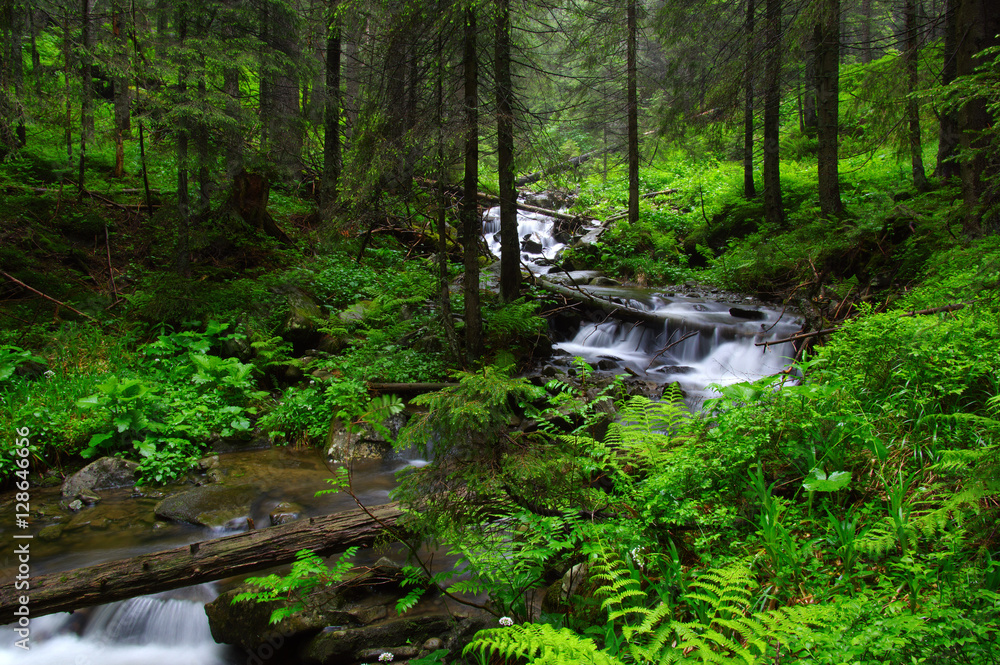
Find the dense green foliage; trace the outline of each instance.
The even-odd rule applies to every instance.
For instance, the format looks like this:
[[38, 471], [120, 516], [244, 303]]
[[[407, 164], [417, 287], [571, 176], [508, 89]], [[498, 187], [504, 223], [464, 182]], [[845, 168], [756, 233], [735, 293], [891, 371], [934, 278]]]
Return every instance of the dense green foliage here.
[[[38, 66], [22, 54], [34, 86], [0, 88], [0, 269], [4, 274], [0, 336], [0, 429], [31, 426], [31, 479], [54, 482], [98, 455], [138, 459], [142, 483], [180, 482], [213, 447], [263, 438], [276, 445], [316, 445], [335, 421], [392, 438], [382, 421], [404, 408], [398, 397], [369, 395], [371, 384], [453, 380], [453, 386], [412, 399], [416, 411], [395, 446], [423, 449], [430, 464], [402, 471], [394, 496], [407, 509], [412, 545], [440, 545], [458, 560], [453, 569], [435, 572], [415, 555], [407, 564], [398, 611], [413, 609], [429, 586], [455, 597], [479, 596], [486, 610], [510, 620], [476, 636], [463, 655], [471, 663], [659, 663], [663, 662], [1000, 663], [1000, 243], [996, 238], [998, 125], [968, 135], [959, 162], [984, 161], [979, 192], [957, 177], [914, 185], [904, 99], [916, 99], [926, 141], [946, 112], [1000, 114], [1000, 50], [988, 48], [975, 71], [941, 86], [935, 70], [946, 58], [942, 39], [921, 46], [916, 90], [907, 90], [900, 53], [888, 48], [864, 64], [847, 55], [840, 77], [841, 216], [823, 216], [817, 189], [818, 137], [798, 107], [805, 98], [786, 84], [779, 145], [784, 219], [767, 223], [763, 197], [745, 198], [736, 88], [760, 54], [721, 54], [742, 40], [699, 40], [708, 16], [728, 35], [741, 35], [734, 4], [677, 3], [646, 18], [656, 37], [643, 43], [642, 126], [659, 130], [644, 142], [639, 219], [623, 219], [630, 184], [622, 166], [600, 160], [551, 174], [537, 186], [575, 190], [571, 211], [609, 221], [597, 242], [567, 249], [559, 268], [596, 269], [630, 284], [661, 286], [689, 282], [782, 300], [803, 313], [812, 329], [838, 328], [799, 356], [790, 371], [754, 382], [719, 387], [700, 413], [690, 414], [671, 388], [659, 402], [627, 397], [620, 379], [597, 390], [586, 362], [570, 363], [575, 380], [534, 381], [522, 373], [548, 345], [548, 317], [572, 306], [527, 289], [521, 299], [501, 303], [486, 272], [481, 280], [486, 356], [468, 360], [447, 331], [466, 327], [455, 249], [480, 242], [458, 237], [455, 210], [420, 178], [457, 181], [459, 94], [443, 73], [440, 93], [430, 75], [458, 68], [454, 7], [374, 5], [353, 63], [351, 126], [332, 129], [346, 141], [339, 204], [318, 200], [325, 174], [318, 67], [258, 37], [259, 18], [203, 2], [239, 36], [223, 40], [171, 13], [132, 58], [133, 119], [147, 127], [146, 165], [154, 200], [145, 201], [139, 145], [128, 139], [116, 164], [112, 100], [96, 99], [96, 130], [82, 160], [74, 102], [83, 91], [76, 69], [90, 55], [119, 75], [107, 43], [62, 59], [81, 26], [52, 23], [37, 31]], [[620, 63], [618, 21], [599, 7], [575, 6], [556, 13], [554, 30], [525, 7], [521, 28], [523, 103], [543, 126], [519, 116], [519, 172], [550, 166], [619, 141], [615, 76], [598, 70]], [[290, 574], [260, 577], [240, 600], [292, 602], [271, 616], [276, 621], [309, 606], [309, 592], [348, 574], [347, 557], [330, 566], [302, 551]], [[244, 169], [273, 179], [265, 211], [282, 231], [240, 216], [225, 153], [239, 147]], [[322, 44], [332, 17], [311, 12], [284, 26]], [[283, 127], [266, 84], [283, 76], [298, 93]], [[492, 137], [482, 128], [481, 190], [495, 185]], [[297, 165], [275, 165], [284, 139], [303, 128]], [[17, 471], [10, 437], [0, 444], [0, 480], [9, 483]], [[787, 42], [805, 41], [809, 11], [789, 18]], [[804, 59], [794, 46], [783, 79], [798, 82]], [[30, 131], [24, 146], [10, 139], [19, 123]], [[237, 77], [238, 100], [220, 92]], [[931, 163], [934, 141], [916, 149]], [[184, 193], [189, 175], [203, 187]], [[264, 14], [289, 4], [267, 1]]]

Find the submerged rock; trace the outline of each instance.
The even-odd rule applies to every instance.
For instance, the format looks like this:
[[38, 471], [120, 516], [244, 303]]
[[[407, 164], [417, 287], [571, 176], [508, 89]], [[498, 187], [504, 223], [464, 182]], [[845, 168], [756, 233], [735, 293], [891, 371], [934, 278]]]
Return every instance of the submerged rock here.
[[450, 617], [437, 615], [425, 615], [414, 617], [403, 617], [368, 626], [349, 628], [334, 626], [321, 632], [306, 645], [301, 654], [301, 662], [313, 665], [337, 665], [363, 661], [371, 651], [386, 652], [405, 651], [410, 644], [421, 643], [431, 638], [446, 634], [452, 626]]
[[168, 497], [157, 504], [155, 508], [155, 515], [159, 518], [202, 526], [215, 527], [227, 526], [235, 520], [245, 519], [249, 517], [252, 504], [259, 494], [259, 490], [252, 485], [242, 485], [230, 486], [213, 484], [194, 488]]

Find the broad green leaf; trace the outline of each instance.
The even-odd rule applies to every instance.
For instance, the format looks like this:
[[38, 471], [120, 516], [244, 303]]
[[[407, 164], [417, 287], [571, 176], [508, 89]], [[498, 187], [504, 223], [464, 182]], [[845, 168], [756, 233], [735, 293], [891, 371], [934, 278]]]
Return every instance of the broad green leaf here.
[[847, 487], [851, 481], [851, 472], [839, 471], [833, 472], [828, 475], [819, 468], [814, 468], [804, 482], [803, 486], [807, 491], [814, 492], [833, 492]]

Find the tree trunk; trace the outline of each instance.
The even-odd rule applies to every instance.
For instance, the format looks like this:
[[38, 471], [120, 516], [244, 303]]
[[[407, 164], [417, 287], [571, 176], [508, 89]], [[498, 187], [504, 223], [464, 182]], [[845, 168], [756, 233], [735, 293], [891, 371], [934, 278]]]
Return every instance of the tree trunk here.
[[[983, 200], [987, 190], [985, 177], [995, 176], [1000, 167], [997, 152], [989, 150], [990, 137], [986, 133], [992, 127], [994, 119], [987, 106], [987, 100], [982, 97], [970, 99], [963, 107], [959, 115], [962, 154], [961, 167], [962, 189], [965, 208], [963, 231], [967, 237], [977, 237], [983, 234], [983, 210], [991, 207], [993, 201]], [[986, 48], [997, 44], [997, 35], [1000, 31], [1000, 14], [990, 0], [958, 0], [958, 32], [960, 39], [957, 51], [957, 76], [973, 74], [976, 68], [987, 60], [981, 53]]]
[[[178, 223], [176, 257], [176, 269], [179, 274], [186, 275], [190, 273], [190, 253], [189, 249], [190, 221], [190, 210], [188, 172], [188, 151], [189, 127], [186, 118], [181, 118], [178, 123], [177, 134], [177, 189]], [[186, 3], [178, 6], [177, 27], [180, 47], [183, 48], [186, 37], [188, 8]], [[186, 63], [186, 56], [181, 56], [182, 60], [178, 70], [178, 96], [181, 100], [186, 98], [188, 69]]]
[[342, 159], [341, 154], [340, 120], [341, 108], [341, 20], [337, 12], [339, 2], [333, 1], [327, 36], [324, 123], [324, 165], [321, 188], [321, 206], [328, 214], [337, 201]]
[[753, 111], [754, 97], [754, 79], [753, 72], [755, 51], [754, 46], [754, 40], [755, 0], [746, 0], [746, 14], [745, 21], [746, 47], [744, 78], [744, 149], [743, 160], [744, 182], [744, 198], [749, 199], [756, 198], [753, 167], [754, 125]]
[[636, 0], [627, 0], [627, 103], [628, 149], [629, 208], [628, 220], [630, 224], [637, 224], [639, 215], [639, 148], [638, 125], [637, 76], [637, 18]]
[[[934, 176], [945, 181], [960, 176], [961, 169], [958, 159], [958, 151], [961, 139], [957, 115], [954, 111], [942, 110], [939, 115], [939, 143]], [[957, 0], [945, 0], [945, 31], [941, 86], [946, 87], [955, 79], [957, 68], [957, 44], [958, 40], [957, 29]]]
[[130, 131], [130, 95], [128, 85], [128, 58], [126, 42], [127, 38], [126, 14], [121, 0], [113, 0], [111, 21], [113, 48], [113, 56], [115, 71], [113, 81], [115, 131], [115, 163], [113, 175], [117, 178], [123, 177], [125, 173], [124, 164], [124, 141]]
[[765, 39], [767, 50], [765, 69], [765, 89], [763, 127], [763, 171], [765, 216], [768, 223], [779, 225], [783, 224], [784, 218], [780, 177], [779, 144], [780, 116], [780, 83], [782, 36], [781, 20], [782, 4], [781, 0], [766, 0]]
[[[328, 556], [354, 546], [369, 546], [403, 515], [395, 502], [369, 508], [377, 521], [359, 509], [226, 536], [171, 549], [61, 572], [39, 575], [31, 577], [30, 610], [32, 617], [75, 610], [254, 572], [294, 561], [299, 550], [309, 549], [322, 556]], [[16, 591], [13, 584], [6, 584], [0, 591], [0, 610], [8, 617], [20, 606], [19, 595], [26, 592]], [[30, 546], [30, 541], [15, 541], [16, 545]]]
[[[243, 168], [243, 150], [244, 138], [240, 129], [242, 122], [239, 68], [227, 65], [223, 70], [223, 93], [225, 97], [225, 113], [230, 123], [225, 132], [225, 149], [226, 179], [231, 181]], [[236, 7], [241, 0], [227, 0], [221, 19], [221, 31], [225, 39], [235, 39], [237, 35], [237, 26]]]
[[27, 3], [27, 8], [28, 26], [30, 38], [33, 79], [36, 95], [41, 97], [43, 80], [40, 53], [37, 47], [37, 36], [39, 32], [36, 24], [38, 13], [35, 3]]
[[[141, 118], [138, 121], [138, 133], [140, 153], [140, 160], [144, 191], [147, 207], [147, 211], [149, 215], [153, 215], [153, 207], [148, 178], [148, 171], [145, 150], [145, 145], [143, 125]], [[134, 0], [130, 0], [130, 8], [131, 20], [130, 24], [133, 49], [135, 55], [136, 61], [141, 63], [143, 59], [142, 53], [139, 47], [137, 35], [136, 18], [136, 10]], [[139, 91], [141, 88], [141, 83], [139, 79], [139, 68], [135, 68], [136, 97], [137, 107], [139, 104]]]
[[72, 161], [73, 153], [72, 124], [72, 102], [70, 76], [71, 60], [71, 39], [69, 25], [69, 10], [67, 9], [64, 15], [63, 28], [63, 53], [64, 65], [63, 69], [65, 89], [64, 95], [65, 97], [65, 143], [68, 163]]
[[826, 217], [840, 216], [843, 210], [839, 187], [838, 129], [839, 123], [839, 49], [840, 27], [840, 0], [817, 0], [820, 4], [818, 22], [815, 28], [818, 132], [818, 184], [821, 213]]
[[817, 131], [818, 126], [817, 103], [817, 91], [816, 87], [817, 73], [818, 44], [815, 34], [809, 34], [805, 39], [805, 79], [803, 99], [803, 124], [805, 133], [813, 137]]
[[[448, 227], [447, 220], [448, 200], [445, 189], [447, 163], [446, 158], [444, 107], [444, 84], [447, 68], [444, 55], [444, 33], [439, 30], [436, 41], [436, 77], [435, 86], [436, 92], [435, 119], [437, 147], [437, 215], [439, 300], [440, 318], [450, 356], [454, 363], [463, 364], [451, 306], [448, 248]], [[444, 13], [444, 0], [438, 0], [439, 13]]]
[[25, 16], [25, 11], [22, 3], [10, 3], [8, 7], [8, 19], [10, 31], [9, 66], [8, 75], [13, 86], [13, 120], [16, 149], [25, 146], [27, 137], [25, 122], [24, 106], [25, 102], [23, 60], [23, 40]]
[[[290, 184], [299, 178], [302, 168], [303, 135], [299, 109], [299, 89], [296, 65], [300, 58], [301, 49], [295, 30], [296, 18], [292, 9], [283, 3], [269, 1], [267, 13], [269, 45], [275, 51], [274, 74], [270, 76], [271, 81], [266, 88], [269, 98], [264, 122], [267, 126], [267, 136], [272, 160], [284, 182]], [[262, 106], [264, 94], [262, 89]]]
[[863, 64], [869, 64], [872, 60], [872, 0], [861, 0], [861, 50], [860, 59]]
[[923, 165], [921, 135], [918, 100], [913, 96], [919, 86], [918, 73], [918, 33], [916, 0], [905, 0], [905, 61], [907, 73], [907, 93], [906, 112], [908, 124], [908, 134], [912, 174], [914, 185], [917, 190], [922, 192], [928, 190], [928, 183]]
[[474, 365], [483, 354], [482, 324], [480, 306], [480, 276], [479, 261], [482, 227], [477, 198], [478, 178], [478, 78], [476, 9], [471, 4], [466, 10], [464, 34], [464, 98], [466, 117], [464, 191], [461, 208], [464, 255], [465, 329], [467, 358]]
[[91, 0], [81, 0], [81, 44], [82, 48], [81, 55], [81, 129], [82, 133], [81, 146], [89, 141], [93, 141], [95, 132], [93, 105], [94, 92], [93, 87], [91, 14]]
[[498, 0], [498, 10], [495, 51], [496, 71], [497, 135], [498, 155], [498, 175], [500, 206], [501, 261], [500, 266], [500, 296], [506, 302], [515, 301], [520, 295], [521, 279], [517, 211], [517, 192], [515, 186], [514, 151], [513, 88], [511, 74], [511, 41], [509, 0]]

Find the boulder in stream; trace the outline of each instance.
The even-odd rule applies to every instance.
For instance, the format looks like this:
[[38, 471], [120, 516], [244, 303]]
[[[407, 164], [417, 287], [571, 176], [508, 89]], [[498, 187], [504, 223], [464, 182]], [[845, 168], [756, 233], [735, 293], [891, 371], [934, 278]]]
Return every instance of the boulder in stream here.
[[[338, 463], [345, 462], [354, 459], [382, 459], [393, 455], [392, 443], [381, 434], [366, 424], [360, 432], [349, 432], [342, 421], [338, 419], [333, 421], [328, 432], [326, 446], [328, 460]], [[389, 417], [381, 424], [390, 434], [394, 440], [408, 420], [408, 416], [404, 411]]]
[[193, 488], [168, 497], [157, 504], [155, 508], [155, 515], [162, 519], [210, 527], [224, 527], [237, 520], [250, 517], [251, 506], [260, 493], [256, 487], [248, 484], [232, 486], [213, 484]]
[[102, 457], [71, 476], [63, 483], [61, 491], [63, 504], [67, 506], [76, 500], [80, 500], [84, 503], [91, 504], [98, 502], [101, 497], [95, 492], [99, 490], [135, 486], [136, 474], [139, 465], [135, 462], [113, 457]]

